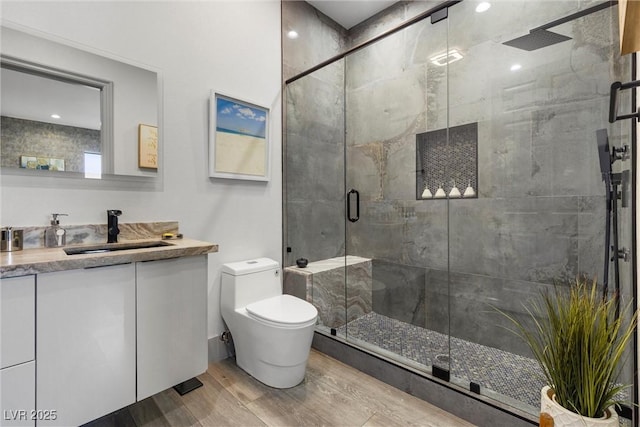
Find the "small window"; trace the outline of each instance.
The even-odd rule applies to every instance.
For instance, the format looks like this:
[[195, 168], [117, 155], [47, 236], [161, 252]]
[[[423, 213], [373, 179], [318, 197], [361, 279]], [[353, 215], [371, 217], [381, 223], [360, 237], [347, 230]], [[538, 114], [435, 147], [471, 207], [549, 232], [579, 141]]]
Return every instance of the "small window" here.
[[96, 179], [101, 179], [101, 174], [102, 164], [101, 153], [84, 152], [84, 166], [85, 178]]

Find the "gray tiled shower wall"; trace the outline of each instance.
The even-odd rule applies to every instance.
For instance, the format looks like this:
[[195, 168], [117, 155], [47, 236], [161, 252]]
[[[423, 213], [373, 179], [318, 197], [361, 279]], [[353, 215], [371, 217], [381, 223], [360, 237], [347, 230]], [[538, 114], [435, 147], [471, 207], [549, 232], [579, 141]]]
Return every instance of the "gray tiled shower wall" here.
[[[605, 191], [599, 172], [595, 130], [609, 127], [611, 144], [629, 143], [628, 127], [613, 128], [607, 124], [608, 88], [612, 81], [628, 81], [629, 59], [616, 57], [610, 35], [615, 9], [607, 9], [568, 24], [574, 40], [530, 54], [531, 61], [519, 73], [511, 73], [505, 65], [520, 53], [500, 44], [524, 31], [571, 12], [578, 2], [556, 2], [562, 10], [537, 6], [532, 2], [500, 2], [496, 7], [513, 8], [513, 21], [505, 18], [480, 32], [472, 11], [463, 11], [466, 1], [451, 7], [448, 24], [418, 24], [367, 48], [287, 86], [286, 183], [286, 243], [292, 250], [285, 262], [291, 264], [301, 256], [313, 261], [349, 254], [373, 259], [374, 311], [444, 333], [521, 354], [526, 354], [518, 338], [503, 330], [504, 319], [494, 313], [492, 305], [517, 315], [523, 311], [522, 304], [558, 280], [569, 280], [580, 274], [603, 276]], [[478, 199], [415, 201], [415, 146], [417, 133], [478, 122]], [[465, 47], [465, 59], [450, 65], [447, 72], [428, 63], [429, 54], [448, 41], [444, 25], [449, 25], [449, 45], [460, 44]], [[360, 191], [360, 222], [345, 224], [344, 195], [351, 187]], [[621, 212], [621, 230], [629, 230], [630, 212], [626, 207]], [[629, 266], [622, 264], [622, 289], [629, 289]], [[466, 32], [456, 32], [456, 27], [466, 22]], [[629, 245], [627, 232], [622, 234], [622, 245]], [[343, 184], [346, 153], [346, 188]]]

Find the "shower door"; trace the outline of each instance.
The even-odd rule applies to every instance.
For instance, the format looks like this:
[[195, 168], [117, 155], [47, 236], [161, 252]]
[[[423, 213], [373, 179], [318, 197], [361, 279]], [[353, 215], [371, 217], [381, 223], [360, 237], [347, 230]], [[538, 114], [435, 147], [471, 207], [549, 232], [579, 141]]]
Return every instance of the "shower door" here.
[[[286, 125], [284, 159], [285, 165], [285, 251], [284, 291], [312, 302], [318, 310], [319, 316], [318, 331], [343, 337], [346, 319], [345, 272], [345, 242], [344, 123], [344, 60], [339, 60], [286, 85]], [[296, 260], [301, 258], [308, 260], [308, 267], [302, 269], [296, 268]]]
[[[451, 190], [448, 157], [448, 96], [447, 75], [449, 62], [446, 20], [432, 24], [428, 18], [346, 56], [345, 71], [346, 188], [346, 337], [348, 341], [414, 368], [444, 377], [449, 370], [449, 305], [447, 220], [448, 198], [422, 198], [427, 185], [432, 193]], [[422, 157], [431, 156], [433, 162], [429, 165], [423, 164]]]

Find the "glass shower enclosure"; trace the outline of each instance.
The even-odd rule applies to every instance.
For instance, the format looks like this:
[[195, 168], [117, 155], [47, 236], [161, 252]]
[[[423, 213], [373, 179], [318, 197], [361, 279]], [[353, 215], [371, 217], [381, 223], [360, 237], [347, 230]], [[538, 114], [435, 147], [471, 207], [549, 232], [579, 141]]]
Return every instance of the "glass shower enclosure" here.
[[[585, 275], [603, 283], [608, 189], [600, 169], [597, 132], [605, 129], [614, 156], [613, 171], [621, 177], [615, 215], [619, 239], [615, 264], [609, 263], [607, 282], [612, 293], [617, 285], [625, 303], [633, 298], [632, 248], [631, 169], [631, 122], [608, 123], [611, 83], [632, 80], [630, 56], [619, 56], [616, 5], [595, 1], [533, 1], [517, 0], [496, 2], [484, 14], [476, 11], [477, 2], [465, 1], [449, 6], [445, 19], [426, 18], [353, 49], [324, 65], [287, 81], [285, 92], [284, 192], [285, 290], [311, 301], [319, 309], [318, 331], [424, 373], [530, 414], [537, 414], [541, 381], [535, 361], [519, 338], [505, 329], [509, 324], [496, 308], [517, 317], [524, 314], [524, 305], [543, 291]], [[621, 381], [633, 382], [633, 362], [630, 357]], [[629, 94], [620, 94], [619, 105], [630, 105]], [[295, 266], [298, 258], [309, 259], [306, 269]]]

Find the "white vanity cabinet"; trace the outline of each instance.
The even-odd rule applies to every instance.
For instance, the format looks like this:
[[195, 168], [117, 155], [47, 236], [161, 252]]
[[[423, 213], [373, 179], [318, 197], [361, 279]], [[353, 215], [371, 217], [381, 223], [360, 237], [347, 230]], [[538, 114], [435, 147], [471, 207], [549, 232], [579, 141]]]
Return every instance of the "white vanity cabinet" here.
[[200, 255], [171, 259], [136, 263], [137, 299], [137, 399], [140, 400], [185, 381], [206, 371], [208, 362], [207, 333], [207, 255]]
[[76, 426], [95, 419], [135, 402], [136, 358], [135, 324], [136, 320], [135, 293], [135, 263], [39, 274], [37, 280], [37, 373], [36, 390], [38, 411], [56, 411], [55, 419], [38, 420], [37, 425]]
[[35, 304], [35, 275], [0, 279], [0, 407], [0, 426], [35, 426], [35, 420]]

